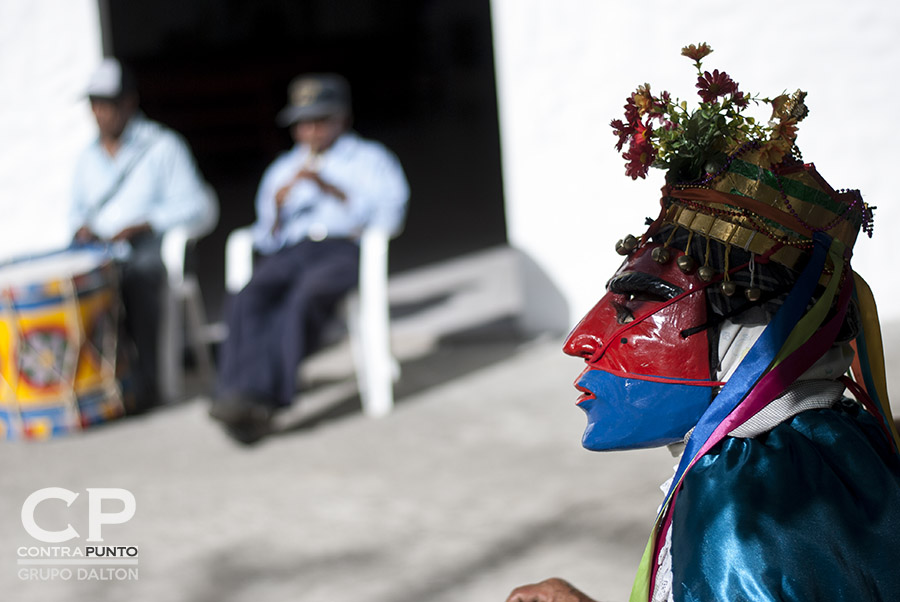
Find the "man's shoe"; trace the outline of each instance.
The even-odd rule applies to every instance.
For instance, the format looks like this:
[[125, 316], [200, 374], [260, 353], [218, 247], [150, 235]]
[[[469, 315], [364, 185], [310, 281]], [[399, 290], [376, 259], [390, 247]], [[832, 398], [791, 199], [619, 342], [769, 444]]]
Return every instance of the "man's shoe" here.
[[235, 441], [244, 445], [251, 445], [256, 443], [262, 439], [271, 432], [268, 422], [267, 424], [234, 426], [225, 424], [224, 429], [228, 436]]
[[246, 445], [254, 444], [270, 433], [270, 422], [273, 411], [272, 406], [260, 400], [241, 396], [230, 396], [214, 400], [208, 413], [211, 417], [223, 423], [226, 433], [234, 440]]
[[236, 426], [268, 423], [272, 414], [271, 406], [252, 398], [241, 396], [229, 396], [214, 400], [209, 410], [209, 416], [230, 426]]

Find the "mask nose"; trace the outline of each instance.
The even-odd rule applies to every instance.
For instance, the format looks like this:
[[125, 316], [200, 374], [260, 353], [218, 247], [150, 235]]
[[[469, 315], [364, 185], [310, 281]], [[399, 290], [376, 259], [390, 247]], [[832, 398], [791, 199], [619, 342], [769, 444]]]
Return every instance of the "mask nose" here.
[[604, 341], [610, 333], [611, 328], [615, 329], [615, 311], [610, 302], [610, 294], [607, 294], [586, 314], [574, 328], [567, 338], [563, 346], [563, 352], [571, 356], [581, 358], [589, 362], [599, 359], [604, 350]]
[[602, 342], [598, 336], [581, 331], [581, 323], [569, 336], [565, 342], [563, 348], [563, 352], [574, 357], [579, 357], [587, 361], [589, 361], [598, 355], [603, 346]]

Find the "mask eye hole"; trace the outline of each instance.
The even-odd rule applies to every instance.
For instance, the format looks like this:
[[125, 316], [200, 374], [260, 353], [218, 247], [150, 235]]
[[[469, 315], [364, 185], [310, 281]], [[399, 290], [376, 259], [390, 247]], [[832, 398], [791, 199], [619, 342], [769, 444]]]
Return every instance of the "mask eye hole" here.
[[625, 295], [625, 297], [628, 301], [651, 302], [662, 302], [667, 300], [669, 298], [651, 291], [634, 291]]
[[634, 314], [629, 308], [622, 304], [614, 301], [613, 300], [612, 305], [616, 312], [616, 320], [618, 324], [626, 324], [632, 322], [634, 319]]

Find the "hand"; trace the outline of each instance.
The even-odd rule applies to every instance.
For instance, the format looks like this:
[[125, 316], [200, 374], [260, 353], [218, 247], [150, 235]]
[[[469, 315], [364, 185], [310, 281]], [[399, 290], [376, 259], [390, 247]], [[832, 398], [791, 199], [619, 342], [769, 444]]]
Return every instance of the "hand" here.
[[293, 182], [282, 187], [276, 192], [275, 196], [276, 208], [281, 209], [286, 199], [288, 194], [292, 188]]
[[85, 244], [98, 241], [99, 237], [87, 226], [83, 226], [74, 234], [74, 241], [79, 244]]
[[305, 168], [300, 170], [296, 177], [297, 180], [304, 179], [309, 179], [316, 183], [318, 186], [324, 193], [334, 197], [341, 201], [345, 201], [347, 197], [345, 193], [340, 189], [322, 179], [318, 172]]
[[594, 600], [575, 588], [566, 581], [558, 578], [551, 578], [538, 583], [521, 586], [512, 591], [505, 602], [595, 602]]
[[346, 194], [338, 188], [324, 181], [317, 172], [303, 167], [294, 177], [290, 182], [277, 190], [275, 196], [276, 209], [281, 209], [284, 204], [291, 189], [296, 182], [306, 179], [310, 180], [316, 184], [323, 192], [336, 198], [341, 201], [346, 201]]
[[110, 239], [115, 242], [124, 241], [129, 241], [137, 235], [151, 230], [150, 224], [145, 223], [132, 226], [126, 227]]

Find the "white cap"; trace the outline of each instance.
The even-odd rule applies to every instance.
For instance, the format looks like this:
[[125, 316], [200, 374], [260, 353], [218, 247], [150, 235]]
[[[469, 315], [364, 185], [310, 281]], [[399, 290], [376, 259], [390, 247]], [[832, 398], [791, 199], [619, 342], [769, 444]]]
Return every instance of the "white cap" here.
[[87, 86], [86, 95], [90, 97], [113, 99], [119, 98], [126, 92], [134, 91], [134, 83], [129, 73], [125, 70], [117, 59], [111, 58], [105, 58], [91, 76]]

